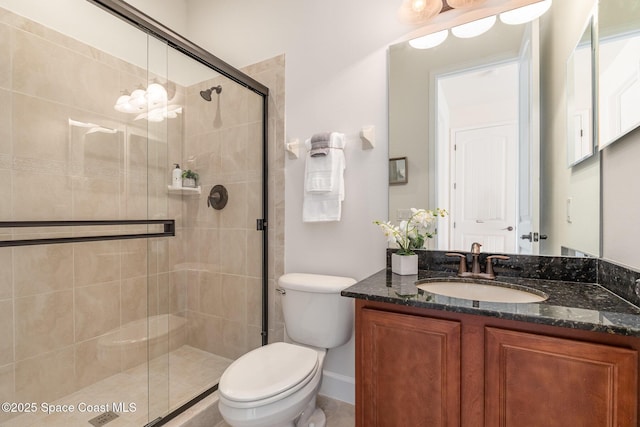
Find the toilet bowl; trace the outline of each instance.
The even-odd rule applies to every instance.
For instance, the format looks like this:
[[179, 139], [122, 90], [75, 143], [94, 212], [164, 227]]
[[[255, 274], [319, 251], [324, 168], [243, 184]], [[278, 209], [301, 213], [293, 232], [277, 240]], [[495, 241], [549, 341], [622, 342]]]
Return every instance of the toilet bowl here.
[[316, 411], [315, 399], [321, 383], [322, 375], [322, 368], [326, 351], [322, 349], [313, 349], [294, 344], [277, 342], [254, 350], [244, 355], [229, 366], [221, 378], [219, 385], [219, 407], [221, 414], [228, 424], [234, 427], [256, 427], [260, 426], [279, 427], [288, 427], [308, 425], [310, 417], [314, 417], [314, 426], [324, 427], [324, 414], [320, 411]]
[[291, 343], [276, 342], [253, 350], [233, 362], [222, 375], [219, 384], [219, 410], [225, 421], [233, 427], [326, 427], [325, 414], [316, 405], [316, 397], [322, 381], [322, 370], [327, 350], [344, 344], [350, 339], [353, 328], [353, 300], [339, 296], [342, 290], [356, 282], [353, 278], [332, 276], [294, 273], [283, 275], [278, 281], [282, 297], [282, 307], [287, 335], [295, 342]]

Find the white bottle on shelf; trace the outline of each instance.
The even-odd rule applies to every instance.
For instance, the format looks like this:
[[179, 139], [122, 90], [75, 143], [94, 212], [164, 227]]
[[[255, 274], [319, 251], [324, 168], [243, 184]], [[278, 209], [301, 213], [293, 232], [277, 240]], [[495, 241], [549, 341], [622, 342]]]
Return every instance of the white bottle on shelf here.
[[182, 171], [180, 168], [179, 164], [173, 164], [175, 165], [175, 169], [173, 169], [172, 174], [172, 187], [175, 188], [181, 188], [182, 186]]

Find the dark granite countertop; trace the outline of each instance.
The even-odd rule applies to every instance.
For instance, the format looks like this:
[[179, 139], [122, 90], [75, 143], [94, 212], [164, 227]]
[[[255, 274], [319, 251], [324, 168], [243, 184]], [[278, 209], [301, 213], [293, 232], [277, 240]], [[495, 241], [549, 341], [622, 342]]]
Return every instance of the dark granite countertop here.
[[535, 303], [502, 303], [474, 301], [437, 295], [423, 291], [415, 286], [416, 281], [432, 278], [456, 276], [449, 271], [420, 270], [418, 275], [402, 276], [391, 273], [387, 268], [343, 290], [342, 295], [346, 297], [417, 307], [493, 317], [569, 328], [573, 328], [629, 336], [640, 336], [640, 308], [597, 283], [514, 277], [498, 277], [497, 281], [531, 288], [549, 295], [547, 300]]

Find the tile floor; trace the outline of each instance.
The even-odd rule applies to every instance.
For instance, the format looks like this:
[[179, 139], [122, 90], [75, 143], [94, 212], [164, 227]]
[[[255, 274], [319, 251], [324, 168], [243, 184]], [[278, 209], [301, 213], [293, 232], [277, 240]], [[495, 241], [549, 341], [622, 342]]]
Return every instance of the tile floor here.
[[40, 405], [37, 413], [18, 416], [2, 423], [2, 427], [58, 427], [91, 426], [88, 421], [102, 413], [101, 407], [93, 411], [77, 412], [81, 405], [110, 405], [121, 402], [135, 404], [135, 411], [127, 412], [118, 411], [118, 418], [106, 424], [107, 427], [142, 427], [149, 421], [168, 412], [168, 408], [176, 408], [193, 397], [195, 391], [202, 391], [216, 383], [222, 373], [232, 361], [228, 359], [185, 345], [174, 351], [133, 368], [107, 378], [74, 393], [49, 403], [56, 405], [73, 405], [77, 410], [73, 413], [58, 412], [48, 415], [42, 411]]

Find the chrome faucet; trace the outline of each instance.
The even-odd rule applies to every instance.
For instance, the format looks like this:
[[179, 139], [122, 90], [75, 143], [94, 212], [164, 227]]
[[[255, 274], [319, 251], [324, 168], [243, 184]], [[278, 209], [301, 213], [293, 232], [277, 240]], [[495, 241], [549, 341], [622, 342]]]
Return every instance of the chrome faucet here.
[[481, 253], [480, 249], [482, 245], [475, 241], [471, 246], [471, 252], [472, 260], [471, 273], [467, 269], [466, 254], [460, 253], [446, 253], [447, 256], [452, 256], [459, 257], [460, 261], [457, 275], [460, 277], [474, 278], [495, 279], [495, 274], [493, 268], [493, 259], [509, 260], [509, 256], [499, 255], [493, 255], [487, 256], [485, 272], [482, 273], [479, 259]]

